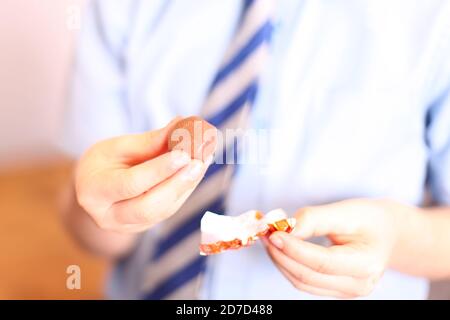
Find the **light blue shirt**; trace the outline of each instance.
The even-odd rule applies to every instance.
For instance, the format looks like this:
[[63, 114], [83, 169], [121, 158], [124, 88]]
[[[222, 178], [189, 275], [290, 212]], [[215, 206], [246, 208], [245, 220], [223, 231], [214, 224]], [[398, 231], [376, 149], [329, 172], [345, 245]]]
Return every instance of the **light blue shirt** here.
[[[422, 205], [427, 182], [436, 203], [450, 206], [450, 1], [440, 0], [336, 0], [280, 0], [275, 15], [276, 26], [271, 59], [261, 81], [261, 88], [252, 116], [251, 127], [279, 131], [283, 136], [265, 153], [266, 163], [242, 165], [228, 199], [228, 214], [238, 214], [250, 209], [268, 210], [280, 207], [291, 213], [302, 206], [320, 204], [354, 197], [386, 197], [413, 205]], [[64, 150], [77, 156], [93, 143], [103, 138], [161, 127], [176, 115], [189, 115], [198, 113], [238, 20], [242, 0], [177, 0], [98, 0], [90, 2], [78, 44], [71, 102], [64, 138]], [[296, 290], [274, 267], [261, 246], [256, 245], [248, 249], [218, 255], [211, 259], [202, 290], [203, 298], [234, 298], [301, 299], [318, 298]], [[151, 269], [148, 265], [152, 234], [149, 230], [131, 256], [114, 271], [109, 288], [109, 296], [115, 298], [137, 298], [140, 293], [142, 280]], [[422, 299], [428, 295], [428, 284], [426, 280], [388, 270], [370, 298]]]

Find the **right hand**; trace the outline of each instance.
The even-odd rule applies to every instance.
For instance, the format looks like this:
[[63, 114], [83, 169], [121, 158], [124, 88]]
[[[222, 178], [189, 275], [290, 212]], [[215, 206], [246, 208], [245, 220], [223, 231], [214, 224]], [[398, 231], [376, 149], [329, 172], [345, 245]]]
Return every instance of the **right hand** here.
[[101, 229], [126, 233], [135, 233], [144, 231], [174, 214], [182, 205], [202, 179], [209, 164], [201, 161], [191, 159], [187, 153], [177, 150], [169, 152], [167, 146], [168, 136], [175, 124], [181, 118], [176, 118], [165, 127], [161, 129], [140, 134], [126, 135], [99, 142], [90, 148], [79, 161], [77, 167], [75, 175], [75, 187], [78, 202], [87, 212]]

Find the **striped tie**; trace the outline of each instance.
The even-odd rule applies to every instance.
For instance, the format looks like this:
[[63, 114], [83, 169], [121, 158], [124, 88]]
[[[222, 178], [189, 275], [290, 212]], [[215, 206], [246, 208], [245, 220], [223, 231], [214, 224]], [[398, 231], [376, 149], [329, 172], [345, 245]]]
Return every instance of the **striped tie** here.
[[[197, 188], [176, 215], [167, 220], [161, 228], [158, 238], [142, 288], [144, 299], [193, 299], [198, 297], [198, 290], [206, 264], [206, 257], [199, 255], [198, 246], [200, 242], [200, 221], [203, 214], [206, 210], [219, 213], [225, 212], [225, 197], [236, 166], [229, 163], [229, 155], [232, 150], [234, 159], [236, 140], [224, 142], [224, 153], [209, 168], [204, 178]], [[273, 27], [271, 22], [274, 0], [245, 0], [243, 6], [243, 11], [241, 21], [237, 32], [227, 51], [217, 74], [213, 81], [202, 111], [201, 116], [223, 132], [229, 129], [241, 129], [246, 127], [248, 115], [255, 98], [258, 87], [258, 78], [268, 54], [268, 49]]]

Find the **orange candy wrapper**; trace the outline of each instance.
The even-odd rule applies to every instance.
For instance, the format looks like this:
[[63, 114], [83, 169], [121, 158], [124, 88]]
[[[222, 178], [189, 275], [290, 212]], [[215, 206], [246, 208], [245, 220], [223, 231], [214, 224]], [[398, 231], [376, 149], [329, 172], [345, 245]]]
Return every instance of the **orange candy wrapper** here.
[[201, 222], [202, 240], [199, 247], [201, 255], [208, 255], [220, 253], [229, 250], [234, 250], [250, 246], [260, 237], [269, 236], [274, 232], [281, 231], [290, 233], [294, 229], [296, 220], [292, 218], [288, 218], [285, 212], [279, 208], [270, 212], [265, 215], [259, 211], [253, 210], [236, 217], [219, 215], [211, 212], [206, 212]]

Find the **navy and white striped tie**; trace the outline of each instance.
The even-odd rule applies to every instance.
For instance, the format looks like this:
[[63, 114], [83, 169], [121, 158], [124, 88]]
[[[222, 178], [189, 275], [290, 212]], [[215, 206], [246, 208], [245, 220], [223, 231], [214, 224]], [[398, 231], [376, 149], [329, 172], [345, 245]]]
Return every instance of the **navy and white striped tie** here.
[[[225, 212], [225, 198], [236, 165], [225, 163], [217, 160], [211, 165], [202, 181], [177, 214], [165, 222], [151, 258], [149, 269], [143, 284], [144, 299], [192, 299], [197, 298], [199, 285], [202, 274], [206, 266], [206, 257], [199, 255], [198, 246], [200, 242], [200, 221], [203, 214], [206, 210], [219, 213]], [[209, 94], [202, 109], [201, 116], [220, 130], [245, 128], [250, 109], [254, 101], [258, 86], [258, 79], [268, 55], [268, 49], [273, 27], [271, 19], [275, 0], [245, 0], [243, 6], [243, 14], [238, 30], [226, 53], [222, 64], [211, 86]], [[225, 149], [234, 151], [235, 144], [233, 140]]]

